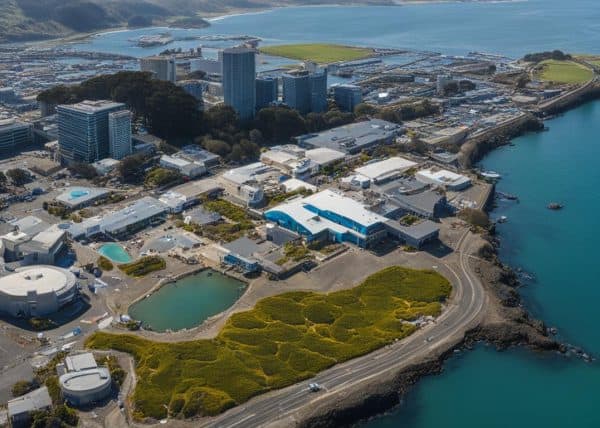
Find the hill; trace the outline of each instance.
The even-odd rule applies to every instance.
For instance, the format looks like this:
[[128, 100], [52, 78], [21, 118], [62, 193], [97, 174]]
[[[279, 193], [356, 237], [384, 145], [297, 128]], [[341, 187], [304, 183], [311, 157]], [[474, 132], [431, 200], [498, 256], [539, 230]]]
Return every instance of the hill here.
[[[169, 25], [190, 28], [202, 28], [210, 24], [200, 17], [220, 15], [236, 11], [248, 11], [280, 6], [328, 4], [334, 2], [325, 0], [157, 0], [0, 0], [0, 42], [30, 41], [62, 37], [79, 33], [85, 33], [123, 26], [138, 27], [156, 25]], [[394, 0], [365, 0], [363, 1], [351, 1], [348, 3], [392, 4]]]

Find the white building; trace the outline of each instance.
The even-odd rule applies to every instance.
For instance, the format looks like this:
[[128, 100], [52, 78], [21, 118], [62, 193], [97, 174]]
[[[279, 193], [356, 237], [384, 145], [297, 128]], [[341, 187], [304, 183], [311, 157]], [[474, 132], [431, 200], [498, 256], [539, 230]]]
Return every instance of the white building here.
[[108, 117], [109, 133], [109, 154], [111, 158], [119, 160], [132, 154], [131, 123], [131, 112], [128, 110], [123, 110], [117, 112], [109, 113]]
[[100, 401], [107, 397], [111, 393], [112, 383], [109, 371], [106, 367], [98, 367], [96, 362], [92, 353], [87, 353], [66, 357], [64, 367], [67, 371], [59, 376], [59, 383], [63, 397], [70, 405], [79, 406]]
[[161, 167], [174, 170], [185, 176], [191, 178], [195, 178], [207, 173], [207, 169], [204, 163], [194, 162], [178, 157], [163, 155], [160, 159], [159, 163]]
[[264, 198], [264, 185], [266, 181], [273, 180], [278, 175], [274, 168], [261, 162], [257, 162], [242, 167], [229, 170], [222, 174], [221, 181], [226, 192], [250, 206], [256, 206], [261, 204]]
[[52, 401], [46, 386], [44, 386], [22, 396], [9, 400], [7, 404], [8, 416], [12, 427], [18, 427], [29, 426], [31, 422], [31, 412], [49, 410], [52, 406]]
[[375, 184], [381, 183], [392, 180], [404, 174], [404, 173], [417, 165], [417, 163], [400, 157], [392, 157], [385, 160], [371, 163], [359, 168], [355, 169], [355, 172], [360, 175], [368, 178]]
[[456, 191], [465, 189], [471, 185], [471, 180], [469, 177], [446, 170], [434, 167], [422, 170], [420, 170], [415, 174], [415, 178], [422, 183], [429, 184], [446, 188], [447, 190]]
[[58, 257], [65, 247], [66, 243], [66, 231], [56, 228], [51, 228], [36, 235], [32, 239], [21, 246], [21, 250], [24, 257], [24, 263], [34, 265], [40, 264], [53, 265], [56, 263]]
[[140, 58], [140, 67], [141, 71], [152, 73], [155, 79], [167, 81], [174, 83], [176, 80], [176, 62], [174, 58], [163, 56], [150, 56], [152, 57]]
[[0, 312], [15, 317], [45, 316], [54, 313], [77, 297], [77, 280], [73, 273], [68, 270], [52, 266], [41, 265], [17, 269], [15, 273], [0, 278]]
[[321, 168], [328, 166], [341, 161], [345, 158], [346, 154], [342, 152], [335, 150], [327, 148], [314, 148], [316, 149], [306, 150], [305, 155], [306, 158], [311, 160], [317, 164]]

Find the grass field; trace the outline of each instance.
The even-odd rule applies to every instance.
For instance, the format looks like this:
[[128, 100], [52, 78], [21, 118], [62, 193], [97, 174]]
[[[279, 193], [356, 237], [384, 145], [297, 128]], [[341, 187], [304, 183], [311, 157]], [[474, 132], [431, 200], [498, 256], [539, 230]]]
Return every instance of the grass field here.
[[276, 56], [305, 61], [311, 61], [322, 64], [326, 64], [341, 61], [349, 61], [361, 59], [369, 57], [373, 55], [373, 50], [368, 48], [362, 48], [339, 45], [331, 44], [294, 44], [292, 45], [284, 45], [268, 46], [260, 48], [261, 53], [269, 55]]
[[86, 343], [87, 347], [98, 349], [113, 349], [130, 353], [136, 360], [138, 380], [132, 399], [135, 417], [165, 418], [168, 413], [172, 416], [214, 415], [271, 389], [281, 388], [311, 377], [330, 366], [370, 352], [400, 338], [410, 335], [417, 327], [404, 321], [413, 320], [423, 315], [437, 316], [441, 311], [441, 304], [450, 294], [451, 284], [437, 272], [414, 270], [396, 266], [385, 269], [369, 277], [361, 284], [353, 289], [324, 294], [309, 292], [292, 292], [260, 300], [254, 309], [232, 315], [215, 339], [173, 343], [154, 342], [132, 335], [117, 335], [99, 332], [90, 337]]
[[588, 68], [582, 65], [572, 61], [545, 60], [539, 64], [543, 67], [538, 76], [541, 80], [570, 84], [583, 83], [589, 80], [593, 77], [593, 72]]

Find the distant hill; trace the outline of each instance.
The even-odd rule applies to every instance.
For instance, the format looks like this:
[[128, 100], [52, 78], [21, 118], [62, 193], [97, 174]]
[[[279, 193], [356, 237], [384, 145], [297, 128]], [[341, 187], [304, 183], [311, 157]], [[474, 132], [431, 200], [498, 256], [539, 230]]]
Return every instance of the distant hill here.
[[[199, 28], [209, 25], [202, 17], [224, 14], [235, 11], [247, 11], [278, 6], [332, 4], [336, 1], [312, 0], [0, 0], [0, 42], [37, 40], [53, 38], [123, 26], [137, 27], [155, 25], [168, 25]], [[346, 3], [377, 4], [393, 4], [393, 0], [351, 0]]]

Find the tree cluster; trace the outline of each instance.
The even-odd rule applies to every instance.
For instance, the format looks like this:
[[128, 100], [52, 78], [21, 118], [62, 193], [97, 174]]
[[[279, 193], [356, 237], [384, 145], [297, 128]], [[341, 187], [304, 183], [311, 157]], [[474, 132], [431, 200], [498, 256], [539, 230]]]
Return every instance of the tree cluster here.
[[547, 51], [543, 52], [533, 53], [526, 54], [523, 58], [524, 61], [537, 63], [546, 60], [559, 60], [557, 61], [571, 60], [572, 56], [563, 52], [560, 50], [554, 50], [552, 51]]
[[46, 102], [50, 104], [66, 104], [79, 102], [88, 99], [93, 100], [110, 99], [117, 102], [125, 103], [138, 119], [142, 120], [145, 126], [154, 134], [162, 138], [179, 138], [192, 137], [200, 133], [202, 114], [200, 110], [200, 102], [173, 83], [154, 79], [150, 73], [125, 71], [111, 75], [104, 75], [92, 78], [74, 86], [58, 86], [45, 91], [38, 95], [38, 101]]

